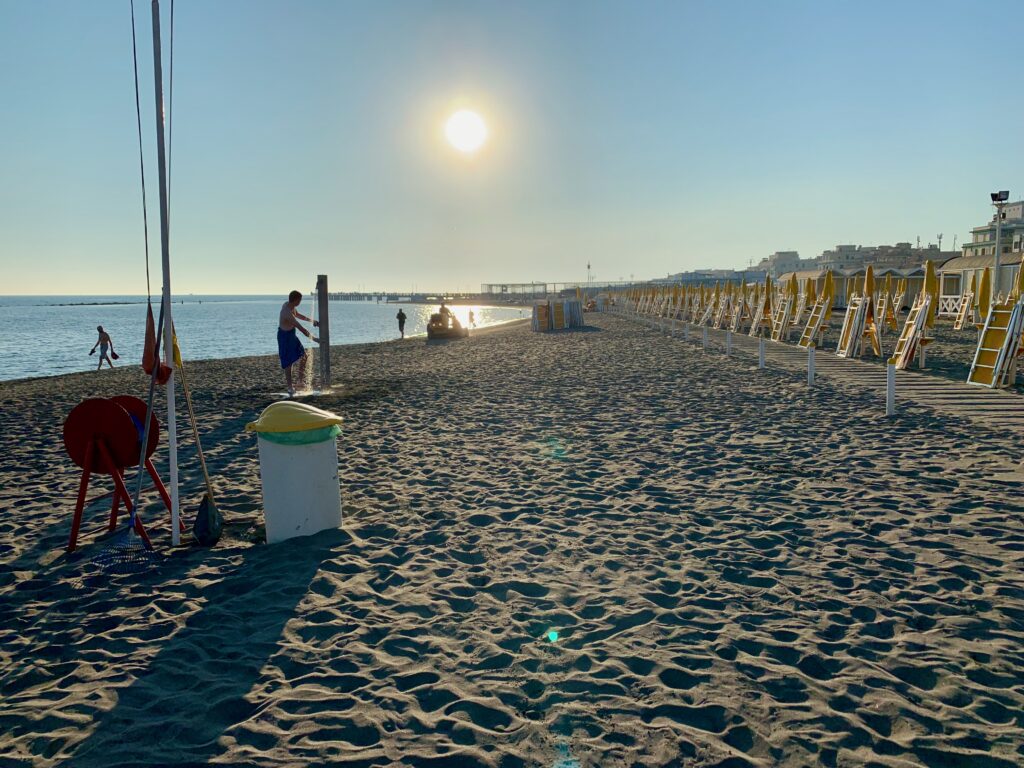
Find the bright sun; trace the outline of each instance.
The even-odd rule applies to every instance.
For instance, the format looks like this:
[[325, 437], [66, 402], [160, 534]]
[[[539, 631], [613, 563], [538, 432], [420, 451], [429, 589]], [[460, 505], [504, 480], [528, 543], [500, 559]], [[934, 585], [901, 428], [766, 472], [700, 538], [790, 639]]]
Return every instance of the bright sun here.
[[450, 144], [457, 150], [466, 154], [471, 154], [480, 149], [486, 140], [488, 132], [487, 127], [480, 115], [470, 110], [460, 110], [450, 116], [445, 125], [445, 135]]

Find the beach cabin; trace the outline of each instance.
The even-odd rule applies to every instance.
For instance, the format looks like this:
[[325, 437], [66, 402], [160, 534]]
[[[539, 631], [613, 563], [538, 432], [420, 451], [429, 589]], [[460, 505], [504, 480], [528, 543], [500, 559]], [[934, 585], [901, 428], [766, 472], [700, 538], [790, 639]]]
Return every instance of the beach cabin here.
[[886, 275], [892, 275], [893, 291], [901, 279], [906, 281], [906, 289], [901, 306], [895, 308], [897, 313], [912, 307], [919, 294], [924, 288], [925, 272], [924, 265], [912, 268], [904, 269], [887, 268], [878, 271], [875, 278], [876, 286], [879, 286], [879, 278], [884, 282]]
[[[994, 253], [988, 254], [973, 253], [948, 260], [937, 270], [940, 282], [939, 316], [956, 317], [963, 295], [970, 287], [973, 274], [976, 286], [981, 279], [984, 271], [988, 267], [993, 275], [993, 295], [996, 291], [994, 275], [995, 259]], [[1005, 294], [1016, 281], [1023, 254], [1019, 251], [1015, 252], [1001, 253], [999, 287], [1001, 292]]]
[[[858, 292], [862, 290], [867, 267], [833, 269], [834, 299], [832, 308], [841, 310], [847, 307], [851, 290]], [[924, 279], [924, 267], [909, 269], [884, 268], [874, 271], [876, 288], [880, 288], [885, 276], [891, 274], [893, 286], [900, 280], [906, 279], [907, 289], [900, 310], [910, 307], [923, 287]], [[779, 283], [784, 284], [794, 273], [801, 287], [807, 279], [814, 280], [818, 295], [823, 290], [826, 270], [819, 269], [786, 273], [779, 278]]]

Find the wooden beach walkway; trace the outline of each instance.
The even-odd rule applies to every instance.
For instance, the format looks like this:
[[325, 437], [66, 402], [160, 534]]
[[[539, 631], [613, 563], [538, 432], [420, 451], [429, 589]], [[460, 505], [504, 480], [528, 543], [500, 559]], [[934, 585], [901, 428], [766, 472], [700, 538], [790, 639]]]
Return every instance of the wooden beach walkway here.
[[[1013, 392], [970, 385], [915, 370], [896, 371], [896, 409], [907, 402], [927, 407], [950, 416], [967, 419], [989, 427], [1024, 435], [1024, 396]], [[815, 352], [815, 374], [848, 388], [877, 393], [880, 412], [884, 413], [886, 390], [886, 367], [883, 363], [836, 357], [833, 343]], [[765, 340], [765, 363], [767, 367], [779, 367], [806, 372], [808, 352], [792, 343], [781, 343]], [[731, 354], [752, 357], [756, 362], [760, 339], [734, 332], [731, 336]], [[726, 350], [728, 331], [708, 328], [709, 350], [721, 354]], [[701, 344], [703, 327], [689, 325], [689, 343]], [[677, 322], [675, 336], [683, 340], [683, 323]], [[672, 328], [669, 320], [665, 323], [666, 333]], [[656, 321], [652, 326], [657, 330], [660, 326]], [[637, 318], [646, 323], [648, 318]]]

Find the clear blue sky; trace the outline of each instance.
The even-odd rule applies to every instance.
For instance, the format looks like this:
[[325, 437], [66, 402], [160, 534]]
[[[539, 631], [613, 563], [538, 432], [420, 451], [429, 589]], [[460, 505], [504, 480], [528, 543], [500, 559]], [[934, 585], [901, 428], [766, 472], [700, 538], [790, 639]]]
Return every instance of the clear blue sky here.
[[[1019, 134], [1024, 118], [1014, 34], [1024, 26], [1024, 2], [825, 0], [618, 2], [300, 2], [176, 0], [172, 197], [173, 286], [176, 292], [276, 293], [312, 287], [316, 272], [328, 272], [334, 288], [471, 288], [484, 281], [583, 280], [588, 259], [599, 278], [650, 277], [698, 267], [741, 267], [775, 250], [798, 250], [807, 258], [839, 242], [873, 244], [945, 235], [944, 248], [989, 217], [988, 192], [1002, 187], [1024, 196], [1024, 161]], [[86, 2], [0, 0], [0, 293], [138, 293], [145, 290], [128, 0]], [[137, 0], [153, 269], [159, 271], [149, 2]], [[458, 106], [479, 110], [492, 132], [484, 151], [468, 160], [443, 143], [441, 124]], [[170, 1], [163, 0], [165, 33]]]

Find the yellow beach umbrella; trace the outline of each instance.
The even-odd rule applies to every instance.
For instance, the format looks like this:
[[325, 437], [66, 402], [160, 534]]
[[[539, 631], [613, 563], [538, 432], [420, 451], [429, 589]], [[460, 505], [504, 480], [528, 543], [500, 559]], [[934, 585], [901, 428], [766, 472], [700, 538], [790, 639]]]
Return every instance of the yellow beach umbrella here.
[[938, 308], [939, 298], [939, 285], [933, 262], [930, 260], [925, 261], [925, 273], [923, 289], [931, 298], [926, 324], [929, 328], [933, 327]]
[[1017, 271], [1016, 278], [1011, 289], [1010, 298], [1015, 301], [1019, 300], [1024, 293], [1024, 262], [1022, 262]]
[[828, 270], [825, 275], [822, 292], [824, 308], [823, 319], [823, 323], [828, 321], [831, 316], [835, 299], [835, 283], [832, 270]]
[[975, 305], [978, 309], [980, 315], [984, 318], [987, 314], [992, 300], [991, 287], [991, 275], [990, 270], [987, 266], [982, 273], [975, 297]]

